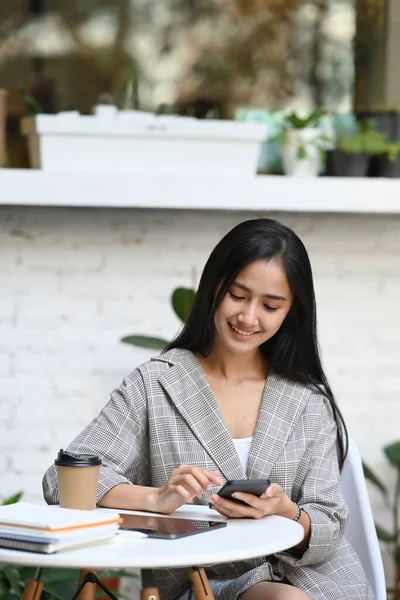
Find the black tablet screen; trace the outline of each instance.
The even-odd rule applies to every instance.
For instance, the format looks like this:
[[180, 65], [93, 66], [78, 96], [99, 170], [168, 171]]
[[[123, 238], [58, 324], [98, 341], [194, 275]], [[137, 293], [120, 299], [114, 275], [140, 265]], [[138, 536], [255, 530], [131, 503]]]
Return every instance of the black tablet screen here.
[[120, 527], [124, 530], [139, 531], [145, 533], [150, 537], [164, 538], [171, 539], [213, 530], [226, 526], [226, 522], [211, 521], [203, 520], [199, 521], [182, 518], [168, 517], [134, 515], [120, 513], [123, 521]]

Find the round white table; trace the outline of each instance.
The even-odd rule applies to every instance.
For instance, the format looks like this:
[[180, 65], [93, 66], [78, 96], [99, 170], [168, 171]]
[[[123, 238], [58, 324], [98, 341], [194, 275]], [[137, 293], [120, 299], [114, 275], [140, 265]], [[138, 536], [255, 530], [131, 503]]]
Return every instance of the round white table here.
[[[203, 579], [201, 567], [210, 564], [231, 562], [271, 555], [297, 545], [303, 539], [304, 533], [302, 526], [295, 522], [278, 516], [271, 516], [259, 520], [247, 519], [231, 519], [227, 520], [218, 513], [203, 506], [185, 506], [169, 516], [183, 517], [200, 520], [205, 517], [227, 522], [227, 526], [216, 530], [172, 540], [149, 538], [136, 532], [122, 531], [109, 541], [103, 543], [49, 555], [37, 553], [0, 549], [0, 563], [48, 568], [52, 567], [81, 569], [80, 583], [99, 569], [139, 568], [145, 572], [160, 568], [187, 567], [191, 569], [196, 566], [200, 579], [191, 580], [197, 582], [198, 590], [194, 587], [196, 599], [208, 600], [213, 598], [208, 582]], [[95, 583], [87, 583], [79, 595], [79, 600], [93, 600], [95, 596]], [[159, 600], [159, 595], [156, 589], [146, 585], [141, 595], [142, 600]], [[40, 592], [32, 591], [36, 585], [31, 579], [27, 588], [32, 584], [32, 588], [22, 598], [32, 600], [40, 597]], [[154, 515], [154, 513], [120, 510], [119, 513]]]
[[[303, 539], [304, 531], [301, 525], [290, 520], [275, 515], [258, 520], [248, 519], [229, 519], [225, 528], [178, 539], [169, 540], [139, 537], [134, 532], [122, 531], [111, 540], [104, 543], [48, 555], [4, 549], [0, 549], [0, 562], [17, 565], [49, 567], [108, 569], [131, 568], [147, 569], [180, 567], [231, 562], [271, 555], [297, 545]], [[205, 516], [225, 521], [219, 513], [202, 506], [183, 507], [170, 516], [198, 519]], [[137, 511], [120, 511], [115, 512], [133, 514], [151, 514]]]

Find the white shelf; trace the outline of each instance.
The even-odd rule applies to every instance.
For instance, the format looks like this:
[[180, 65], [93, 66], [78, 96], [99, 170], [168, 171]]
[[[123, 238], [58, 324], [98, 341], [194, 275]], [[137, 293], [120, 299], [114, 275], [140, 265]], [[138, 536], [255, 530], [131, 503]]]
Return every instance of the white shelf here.
[[304, 179], [281, 176], [249, 176], [178, 174], [157, 173], [153, 175], [140, 173], [81, 171], [56, 173], [35, 170], [1, 169], [0, 174], [0, 205], [64, 206], [73, 207], [123, 207], [161, 209], [260, 211], [400, 214], [400, 179], [336, 178], [325, 177]]

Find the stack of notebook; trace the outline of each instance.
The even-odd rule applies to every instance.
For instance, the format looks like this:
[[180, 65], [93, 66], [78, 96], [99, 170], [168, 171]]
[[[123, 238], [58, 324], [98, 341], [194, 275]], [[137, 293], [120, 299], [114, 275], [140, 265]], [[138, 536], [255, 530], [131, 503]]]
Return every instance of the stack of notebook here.
[[6, 506], [0, 506], [0, 548], [5, 548], [43, 553], [52, 553], [104, 541], [114, 537], [122, 520], [115, 511], [84, 511], [19, 502], [19, 503]]

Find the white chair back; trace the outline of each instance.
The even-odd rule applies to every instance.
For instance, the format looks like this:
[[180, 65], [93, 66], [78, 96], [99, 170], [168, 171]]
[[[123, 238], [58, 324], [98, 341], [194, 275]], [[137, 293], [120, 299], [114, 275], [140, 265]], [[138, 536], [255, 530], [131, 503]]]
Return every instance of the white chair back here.
[[349, 518], [346, 536], [359, 557], [374, 594], [375, 600], [387, 600], [386, 587], [382, 559], [370, 504], [365, 480], [363, 472], [361, 458], [355, 443], [349, 440], [349, 451], [341, 475], [341, 491], [349, 510]]

